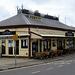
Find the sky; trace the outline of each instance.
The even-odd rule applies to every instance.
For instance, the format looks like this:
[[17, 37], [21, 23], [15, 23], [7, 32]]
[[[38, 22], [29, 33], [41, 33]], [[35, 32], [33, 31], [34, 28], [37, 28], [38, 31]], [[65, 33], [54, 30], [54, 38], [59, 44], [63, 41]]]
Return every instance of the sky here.
[[75, 27], [75, 16], [74, 18], [75, 12], [75, 0], [0, 0], [0, 21], [4, 20], [17, 14], [17, 5], [20, 9], [23, 3], [24, 8], [30, 10], [34, 11], [37, 10], [41, 13], [46, 14], [48, 14], [54, 16], [59, 17], [59, 21], [70, 26]]

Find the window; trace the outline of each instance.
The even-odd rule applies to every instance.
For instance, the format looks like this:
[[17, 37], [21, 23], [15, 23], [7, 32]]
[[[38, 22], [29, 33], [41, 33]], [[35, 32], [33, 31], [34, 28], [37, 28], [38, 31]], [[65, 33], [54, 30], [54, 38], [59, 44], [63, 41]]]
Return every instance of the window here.
[[57, 42], [57, 46], [58, 50], [62, 50], [63, 48], [62, 43], [62, 39], [58, 39]]
[[5, 54], [5, 40], [2, 40], [2, 54]]
[[53, 47], [57, 46], [56, 45], [56, 40], [53, 39]]
[[13, 40], [9, 40], [8, 45], [9, 50], [9, 54], [13, 54]]
[[21, 48], [28, 48], [28, 40], [21, 40]]
[[73, 40], [69, 39], [66, 41], [66, 44], [67, 48], [73, 48], [74, 47], [74, 43]]

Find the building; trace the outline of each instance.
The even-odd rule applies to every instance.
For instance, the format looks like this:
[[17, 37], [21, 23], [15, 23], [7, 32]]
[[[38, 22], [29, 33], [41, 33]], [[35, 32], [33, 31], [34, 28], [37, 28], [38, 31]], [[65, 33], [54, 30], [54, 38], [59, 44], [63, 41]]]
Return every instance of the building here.
[[[75, 29], [60, 22], [59, 23], [59, 19], [56, 17], [51, 16], [47, 15], [46, 15], [42, 17], [41, 18], [40, 13], [37, 12], [37, 15], [36, 12], [33, 16], [33, 14], [29, 14], [28, 10], [18, 10], [18, 14], [12, 17], [7, 19], [0, 22], [0, 51], [2, 52], [2, 56], [13, 56], [11, 57], [15, 56], [15, 47], [16, 49], [16, 53], [18, 57], [31, 57], [33, 56], [33, 52], [39, 52], [51, 49], [54, 50], [59, 50], [66, 49], [72, 47], [74, 47], [75, 43]], [[14, 40], [13, 41], [13, 36], [14, 34], [18, 34], [18, 41], [17, 39], [16, 44]]]

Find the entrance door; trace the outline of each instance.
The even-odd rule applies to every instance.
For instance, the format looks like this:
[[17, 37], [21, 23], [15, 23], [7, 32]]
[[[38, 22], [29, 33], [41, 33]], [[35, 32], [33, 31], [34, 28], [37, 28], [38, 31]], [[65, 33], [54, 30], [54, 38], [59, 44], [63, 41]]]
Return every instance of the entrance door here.
[[34, 52], [38, 52], [38, 40], [37, 42], [33, 42], [32, 45], [32, 56]]
[[5, 54], [5, 40], [2, 40], [2, 54]]
[[62, 44], [62, 39], [59, 39], [57, 42], [57, 48], [58, 50], [62, 50], [63, 49]]
[[[16, 41], [16, 46], [15, 46], [16, 47], [16, 54], [19, 55], [19, 40]], [[14, 51], [15, 52], [15, 51]], [[15, 53], [14, 53], [15, 54]]]

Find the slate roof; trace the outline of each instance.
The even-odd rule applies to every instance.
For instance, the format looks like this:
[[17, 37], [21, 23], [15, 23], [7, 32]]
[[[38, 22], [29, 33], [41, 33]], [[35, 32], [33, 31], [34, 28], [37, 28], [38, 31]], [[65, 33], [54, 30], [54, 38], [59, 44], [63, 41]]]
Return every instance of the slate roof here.
[[71, 27], [60, 22], [56, 20], [46, 19], [48, 18], [42, 18], [41, 21], [40, 21], [33, 19], [30, 18], [26, 16], [22, 13], [18, 13], [18, 14], [12, 17], [7, 19], [0, 22], [0, 27], [3, 26], [9, 26], [22, 25], [35, 25], [42, 26], [53, 27], [60, 28], [64, 29], [75, 30], [75, 29]]

